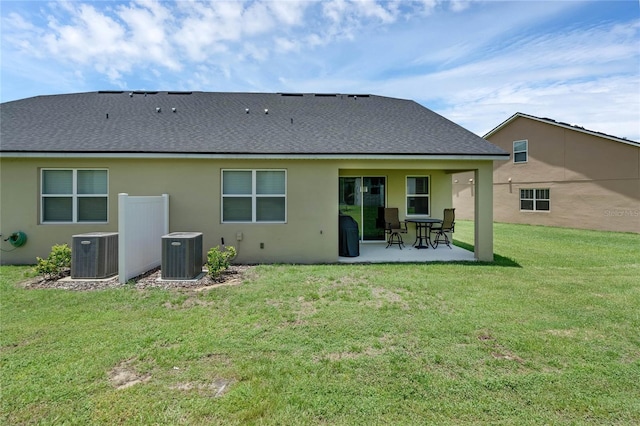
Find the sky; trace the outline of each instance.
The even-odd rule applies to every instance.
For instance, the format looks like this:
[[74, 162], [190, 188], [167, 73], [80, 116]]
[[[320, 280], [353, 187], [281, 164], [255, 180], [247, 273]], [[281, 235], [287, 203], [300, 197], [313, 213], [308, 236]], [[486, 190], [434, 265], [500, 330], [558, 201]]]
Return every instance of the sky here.
[[270, 92], [372, 94], [413, 100], [481, 136], [518, 112], [551, 119], [640, 142], [640, 4], [638, 0], [579, 1], [575, 0], [538, 1], [456, 0], [387, 1], [347, 0], [160, 1], [150, 0], [116, 1], [4, 1], [0, 2], [1, 55], [0, 60], [0, 102], [42, 95], [110, 90]]

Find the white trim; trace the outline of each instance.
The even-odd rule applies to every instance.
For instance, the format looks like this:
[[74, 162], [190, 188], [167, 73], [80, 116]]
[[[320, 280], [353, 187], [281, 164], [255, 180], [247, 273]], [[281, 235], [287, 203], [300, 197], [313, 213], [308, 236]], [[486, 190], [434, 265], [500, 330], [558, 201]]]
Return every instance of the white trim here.
[[[40, 168], [39, 179], [39, 225], [58, 225], [81, 224], [109, 224], [109, 168], [100, 168], [82, 167], [78, 168], [68, 167], [44, 167]], [[78, 194], [77, 181], [78, 183], [78, 172], [83, 170], [98, 171], [105, 171], [107, 174], [107, 189], [105, 194]], [[69, 194], [43, 194], [44, 175], [46, 171], [54, 171], [56, 170], [72, 172], [72, 192]], [[81, 198], [106, 198], [106, 221], [78, 221], [78, 200]], [[70, 198], [72, 203], [72, 216], [71, 221], [44, 221], [44, 198]]]
[[[255, 169], [221, 169], [220, 190], [220, 212], [221, 224], [247, 223], [262, 224], [287, 224], [288, 209], [287, 207], [288, 197], [287, 193], [288, 179], [287, 169], [267, 169], [263, 168]], [[252, 218], [251, 221], [224, 221], [224, 197], [231, 198], [242, 198], [251, 197]], [[285, 206], [283, 221], [257, 221], [257, 202], [258, 198], [284, 198]], [[251, 194], [224, 194], [224, 171], [236, 171], [251, 172], [251, 177], [252, 183]], [[284, 173], [285, 185], [284, 194], [257, 194], [257, 172], [261, 171], [275, 171]]]
[[475, 160], [486, 160], [497, 161], [509, 159], [509, 154], [500, 155], [496, 154], [487, 155], [469, 154], [458, 155], [452, 154], [439, 155], [429, 154], [401, 154], [397, 155], [381, 154], [304, 154], [300, 155], [290, 154], [219, 154], [155, 153], [68, 153], [46, 152], [9, 152], [0, 152], [0, 158], [45, 158], [68, 159], [85, 158], [98, 159], [213, 159], [244, 159], [309, 160], [410, 160], [414, 161], [435, 160], [439, 161], [456, 160], [470, 161]]
[[[538, 212], [545, 213], [549, 213], [551, 209], [551, 193], [550, 188], [520, 188], [519, 193], [519, 204], [520, 212], [527, 213]], [[546, 209], [538, 209], [537, 206], [538, 201], [547, 201], [549, 204], [549, 208], [545, 210]], [[532, 209], [522, 209], [522, 200], [532, 201]], [[547, 191], [548, 193], [548, 198], [538, 198], [536, 192], [540, 190]], [[522, 191], [532, 191], [532, 198], [522, 198]]]
[[[520, 140], [516, 140], [512, 142], [512, 152], [513, 156], [512, 161], [513, 164], [524, 164], [528, 163], [529, 154], [528, 151], [528, 139], [524, 139]], [[524, 150], [516, 151], [516, 143], [521, 143], [519, 142], [524, 142], [525, 144], [525, 148]], [[526, 158], [524, 161], [516, 161], [516, 154], [522, 154], [520, 153], [524, 153]]]
[[[405, 217], [410, 218], [431, 217], [431, 186], [432, 180], [431, 175], [418, 175], [414, 174], [412, 175], [405, 175], [404, 183], [405, 189], [405, 199], [404, 201]], [[424, 198], [427, 198], [428, 202], [428, 214], [409, 214], [408, 209], [408, 200], [409, 196]], [[422, 178], [425, 177], [428, 179], [428, 183], [427, 194], [408, 194], [408, 178]]]

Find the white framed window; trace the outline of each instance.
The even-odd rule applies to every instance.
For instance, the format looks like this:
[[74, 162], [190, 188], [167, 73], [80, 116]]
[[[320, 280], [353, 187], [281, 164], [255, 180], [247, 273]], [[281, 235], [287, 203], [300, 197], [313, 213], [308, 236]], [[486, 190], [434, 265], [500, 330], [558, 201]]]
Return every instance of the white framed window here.
[[235, 222], [266, 223], [285, 223], [287, 218], [286, 211], [286, 170], [257, 169], [255, 170], [222, 170], [222, 194], [221, 211], [223, 223]]
[[406, 216], [426, 216], [430, 215], [430, 180], [429, 176], [406, 176]]
[[550, 193], [549, 189], [520, 189], [520, 211], [550, 211]]
[[526, 163], [528, 160], [528, 140], [513, 141], [513, 163]]
[[42, 224], [51, 223], [108, 223], [108, 170], [104, 169], [42, 169], [40, 187], [40, 220]]

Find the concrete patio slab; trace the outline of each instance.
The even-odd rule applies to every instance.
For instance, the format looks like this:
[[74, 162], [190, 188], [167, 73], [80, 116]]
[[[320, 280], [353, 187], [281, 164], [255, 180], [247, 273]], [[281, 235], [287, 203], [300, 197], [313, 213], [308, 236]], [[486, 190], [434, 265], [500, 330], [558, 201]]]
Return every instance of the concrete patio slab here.
[[451, 245], [451, 249], [445, 245], [441, 244], [435, 249], [430, 247], [427, 249], [417, 249], [407, 243], [401, 250], [396, 246], [391, 246], [387, 248], [386, 242], [374, 243], [361, 243], [359, 244], [360, 255], [356, 257], [339, 257], [338, 263], [414, 263], [419, 262], [476, 261], [474, 253], [459, 247]]

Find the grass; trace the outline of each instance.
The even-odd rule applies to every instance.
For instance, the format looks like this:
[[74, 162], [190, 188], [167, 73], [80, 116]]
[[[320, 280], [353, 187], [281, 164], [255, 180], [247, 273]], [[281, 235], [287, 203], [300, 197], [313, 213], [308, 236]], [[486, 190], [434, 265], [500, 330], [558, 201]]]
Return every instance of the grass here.
[[[87, 292], [56, 290], [26, 290], [17, 285], [29, 268], [9, 266], [0, 268], [0, 352], [2, 393], [0, 422], [4, 424], [463, 424], [640, 424], [640, 235], [632, 234], [495, 224], [495, 264], [267, 265], [257, 266], [241, 285], [200, 292], [122, 289]], [[121, 370], [142, 382], [119, 390], [110, 379]], [[472, 242], [472, 223], [456, 224], [458, 245]]]

